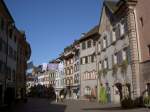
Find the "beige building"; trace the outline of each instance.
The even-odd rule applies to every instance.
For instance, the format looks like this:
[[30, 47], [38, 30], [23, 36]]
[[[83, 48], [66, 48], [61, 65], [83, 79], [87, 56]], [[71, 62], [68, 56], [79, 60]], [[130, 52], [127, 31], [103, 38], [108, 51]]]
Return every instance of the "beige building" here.
[[[110, 100], [114, 102], [118, 102], [125, 97], [128, 96], [134, 99], [142, 95], [142, 93], [146, 88], [150, 88], [150, 84], [149, 83], [150, 79], [149, 75], [150, 71], [149, 70], [150, 48], [150, 40], [148, 36], [149, 32], [148, 33], [149, 21], [149, 14], [148, 5], [150, 2], [145, 0], [105, 0], [103, 6], [101, 15], [99, 29], [99, 33], [102, 35], [97, 43], [97, 69], [99, 77], [98, 82], [99, 87], [101, 82], [106, 88], [106, 91], [110, 94]], [[107, 90], [107, 85], [109, 89], [110, 88], [108, 92]]]
[[85, 33], [85, 35], [79, 39], [80, 45], [80, 97], [84, 99], [87, 99], [92, 98], [96, 99], [97, 93], [97, 80], [96, 63], [96, 41], [98, 40], [99, 36], [99, 29], [98, 31], [99, 27], [97, 26], [96, 26], [89, 31], [90, 32]]

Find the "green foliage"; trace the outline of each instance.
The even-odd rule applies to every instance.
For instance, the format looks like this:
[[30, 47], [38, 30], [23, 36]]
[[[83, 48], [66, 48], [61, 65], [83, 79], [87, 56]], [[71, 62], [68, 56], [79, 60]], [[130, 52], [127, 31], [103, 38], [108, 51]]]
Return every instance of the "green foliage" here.
[[121, 68], [121, 73], [124, 73], [122, 74], [126, 73], [128, 65], [128, 61], [126, 60], [124, 60], [120, 66]]
[[145, 106], [150, 107], [150, 96], [147, 96], [143, 98], [143, 102]]
[[125, 98], [121, 100], [121, 107], [123, 108], [127, 108], [125, 109], [129, 108], [133, 108], [134, 106], [134, 101], [129, 97], [125, 97]]

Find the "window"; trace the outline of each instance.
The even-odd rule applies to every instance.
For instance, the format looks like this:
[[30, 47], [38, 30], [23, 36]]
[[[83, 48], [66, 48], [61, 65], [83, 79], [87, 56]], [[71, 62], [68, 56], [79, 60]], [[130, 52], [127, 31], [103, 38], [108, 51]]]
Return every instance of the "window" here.
[[108, 59], [105, 59], [104, 62], [104, 69], [108, 69]]
[[102, 70], [102, 64], [100, 60], [98, 67], [99, 67], [99, 70]]
[[73, 78], [71, 76], [70, 81], [70, 83], [73, 84]]
[[96, 40], [93, 40], [93, 46], [97, 45], [96, 44]]
[[1, 32], [4, 28], [4, 21], [2, 17], [0, 17], [0, 30]]
[[101, 52], [101, 44], [102, 43], [98, 42], [98, 52]]
[[86, 56], [85, 58], [85, 62], [87, 65], [88, 61], [88, 56]]
[[71, 74], [70, 73], [70, 71], [68, 67], [67, 69], [67, 75]]
[[126, 52], [127, 54], [127, 49], [125, 48], [122, 52], [122, 59], [125, 60], [127, 59], [127, 55]]
[[1, 38], [0, 39], [0, 51], [2, 51], [2, 46], [3, 42]]
[[120, 23], [122, 24], [119, 24], [120, 28], [120, 37], [124, 36], [125, 32], [125, 27], [124, 23]]
[[86, 49], [86, 43], [84, 42], [82, 42], [82, 48], [83, 50]]
[[9, 38], [12, 38], [13, 30], [11, 29], [9, 29]]
[[73, 67], [70, 68], [71, 74], [73, 74]]
[[77, 62], [77, 71], [79, 71], [79, 62]]
[[149, 53], [149, 57], [150, 55], [150, 45], [148, 45]]
[[73, 63], [73, 59], [71, 59], [71, 65]]
[[88, 40], [87, 45], [88, 48], [92, 47], [91, 46], [91, 40]]
[[82, 64], [85, 64], [85, 57], [83, 57], [82, 60]]
[[3, 64], [0, 60], [0, 72], [1, 74], [3, 70], [2, 69]]
[[122, 57], [122, 51], [119, 51], [117, 54], [117, 64], [121, 64], [123, 60]]
[[14, 41], [16, 44], [16, 36], [14, 36]]
[[74, 72], [78, 71], [77, 70], [77, 65], [75, 63], [74, 68]]
[[88, 86], [86, 86], [84, 92], [85, 95], [91, 95], [91, 88]]
[[140, 21], [143, 28], [144, 24], [143, 17], [140, 17]]
[[67, 65], [69, 65], [69, 59], [67, 62]]
[[111, 35], [111, 40], [113, 44], [116, 40], [116, 35], [114, 30], [112, 30]]
[[107, 46], [107, 38], [105, 36], [103, 39], [103, 48], [104, 50]]
[[8, 55], [12, 57], [13, 55], [13, 51], [12, 47], [9, 47], [8, 54]]
[[120, 25], [118, 23], [115, 28], [115, 31], [116, 39], [119, 39], [120, 37]]
[[116, 52], [113, 56], [112, 54], [112, 62], [113, 64], [117, 64], [117, 54]]
[[83, 64], [82, 59], [81, 57], [80, 60], [80, 64]]
[[91, 62], [93, 63], [95, 60], [95, 55], [91, 55]]

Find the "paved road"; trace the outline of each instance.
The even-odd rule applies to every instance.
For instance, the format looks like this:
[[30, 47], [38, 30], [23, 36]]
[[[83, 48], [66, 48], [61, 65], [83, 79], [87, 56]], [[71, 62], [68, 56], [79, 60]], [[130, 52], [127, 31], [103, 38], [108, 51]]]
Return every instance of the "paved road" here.
[[29, 99], [28, 102], [29, 103], [23, 104], [24, 103], [16, 105], [17, 106], [12, 108], [15, 108], [12, 110], [11, 108], [9, 112], [146, 112], [150, 112], [150, 110], [148, 111], [148, 110], [144, 108], [134, 109], [127, 110], [123, 110], [115, 105], [101, 105], [95, 102], [82, 101], [68, 100], [67, 100], [62, 103], [50, 102], [49, 100], [45, 99]]

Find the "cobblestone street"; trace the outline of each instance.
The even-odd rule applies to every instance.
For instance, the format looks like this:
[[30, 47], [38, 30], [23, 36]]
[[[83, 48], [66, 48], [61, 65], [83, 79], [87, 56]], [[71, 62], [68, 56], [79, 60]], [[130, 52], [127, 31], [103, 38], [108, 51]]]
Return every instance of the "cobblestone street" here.
[[[149, 110], [144, 108], [132, 109], [124, 110], [118, 107], [120, 106], [118, 105], [119, 106], [115, 105], [101, 105], [95, 102], [81, 101], [71, 100], [67, 100], [62, 103], [61, 102], [59, 103], [51, 102], [47, 99], [29, 99], [27, 103], [23, 104], [24, 103], [16, 105], [16, 107], [12, 107], [15, 109], [11, 109], [10, 112], [149, 112], [150, 110], [148, 111]], [[7, 112], [9, 111], [4, 111]]]

